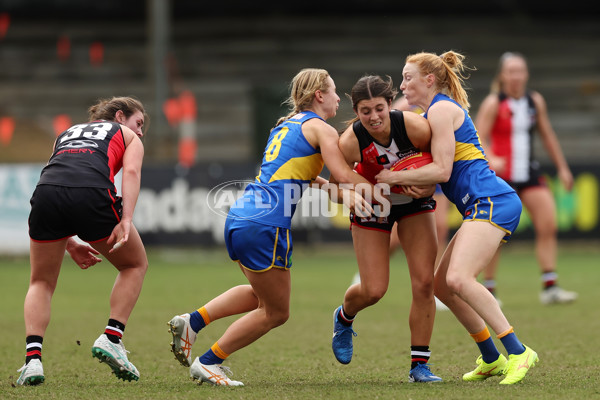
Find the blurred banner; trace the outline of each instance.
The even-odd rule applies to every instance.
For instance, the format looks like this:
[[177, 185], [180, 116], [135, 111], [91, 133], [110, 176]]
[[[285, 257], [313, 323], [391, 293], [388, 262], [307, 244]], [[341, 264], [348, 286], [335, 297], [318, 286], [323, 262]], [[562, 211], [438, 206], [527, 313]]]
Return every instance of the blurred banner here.
[[[254, 164], [231, 164], [211, 163], [196, 166], [190, 169], [170, 166], [145, 166], [142, 173], [142, 185], [134, 218], [134, 222], [146, 245], [190, 246], [199, 245], [219, 245], [223, 243], [223, 227], [228, 208], [243, 192], [245, 184], [254, 179], [258, 167]], [[0, 254], [27, 253], [29, 245], [27, 220], [30, 208], [29, 201], [42, 169], [43, 164], [0, 164]], [[575, 178], [574, 190], [570, 193], [565, 191], [554, 177], [548, 179], [557, 201], [559, 229], [559, 239], [600, 239], [599, 211], [600, 207], [600, 166], [573, 166]], [[308, 188], [297, 207], [293, 222], [293, 238], [296, 243], [350, 241], [348, 210], [339, 205], [330, 203], [326, 194], [321, 190]], [[533, 238], [533, 232], [530, 220], [524, 211], [514, 240]], [[454, 208], [447, 218], [452, 232], [460, 225], [461, 217]], [[117, 188], [121, 184], [117, 178]]]
[[44, 164], [0, 164], [0, 254], [17, 254], [29, 252], [28, 219], [30, 208], [29, 201], [39, 178]]

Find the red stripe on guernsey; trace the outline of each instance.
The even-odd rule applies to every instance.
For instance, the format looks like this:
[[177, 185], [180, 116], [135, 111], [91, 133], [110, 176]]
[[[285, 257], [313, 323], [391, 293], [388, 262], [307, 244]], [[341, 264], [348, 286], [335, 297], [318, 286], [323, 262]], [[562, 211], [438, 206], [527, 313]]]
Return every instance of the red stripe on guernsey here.
[[114, 185], [114, 175], [116, 175], [122, 167], [122, 157], [125, 150], [125, 141], [124, 136], [121, 128], [111, 139], [109, 143], [107, 151], [108, 161], [108, 165], [110, 169], [110, 180]]
[[35, 355], [37, 355], [41, 356], [41, 350], [31, 350], [33, 351], [28, 351], [26, 354], [27, 357]]
[[496, 156], [499, 156], [504, 158], [506, 162], [505, 169], [502, 174], [496, 174], [506, 180], [509, 180], [512, 172], [512, 141], [511, 137], [512, 127], [512, 113], [507, 98], [499, 103], [497, 116], [491, 133], [492, 151]]

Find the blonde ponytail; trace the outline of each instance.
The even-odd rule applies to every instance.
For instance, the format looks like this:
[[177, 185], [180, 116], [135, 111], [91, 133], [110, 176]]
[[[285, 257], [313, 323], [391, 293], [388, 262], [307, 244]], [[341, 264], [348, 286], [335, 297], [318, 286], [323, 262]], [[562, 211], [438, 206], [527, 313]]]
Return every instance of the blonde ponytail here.
[[324, 92], [329, 89], [327, 80], [329, 73], [323, 69], [307, 68], [300, 71], [293, 79], [290, 86], [290, 96], [283, 102], [290, 107], [290, 112], [285, 116], [278, 119], [276, 126], [277, 126], [296, 114], [309, 108], [312, 104], [316, 91], [320, 90]]
[[406, 59], [406, 63], [412, 63], [416, 64], [421, 74], [424, 76], [431, 74], [435, 76], [438, 90], [452, 98], [464, 108], [468, 110], [470, 106], [465, 88], [465, 80], [469, 78], [465, 71], [468, 70], [474, 70], [474, 68], [467, 67], [464, 63], [465, 56], [459, 53], [452, 51], [448, 51], [439, 56], [433, 53], [424, 52], [410, 55]]

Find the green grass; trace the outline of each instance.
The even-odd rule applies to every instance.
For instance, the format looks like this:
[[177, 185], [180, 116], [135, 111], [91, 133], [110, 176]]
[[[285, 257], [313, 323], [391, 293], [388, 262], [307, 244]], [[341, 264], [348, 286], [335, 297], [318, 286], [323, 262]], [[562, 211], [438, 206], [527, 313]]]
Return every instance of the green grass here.
[[[189, 379], [188, 370], [177, 363], [170, 351], [166, 322], [175, 314], [194, 310], [216, 295], [234, 285], [246, 283], [242, 273], [228, 258], [224, 249], [186, 251], [150, 250], [150, 267], [141, 296], [126, 329], [124, 340], [131, 360], [141, 372], [140, 382], [122, 382], [114, 377], [107, 366], [98, 363], [91, 355], [91, 344], [104, 329], [108, 316], [108, 298], [116, 272], [106, 261], [87, 271], [80, 270], [69, 260], [65, 261], [53, 301], [52, 320], [45, 336], [43, 353], [46, 382], [38, 387], [18, 387], [14, 385], [24, 358], [23, 300], [28, 286], [29, 270], [27, 258], [0, 258], [0, 330], [2, 337], [0, 344], [0, 398], [84, 399], [93, 398], [150, 399], [466, 399], [555, 399], [600, 397], [600, 370], [597, 354], [600, 326], [597, 289], [600, 278], [600, 251], [593, 246], [563, 246], [560, 251], [559, 267], [560, 283], [565, 287], [579, 292], [580, 297], [575, 304], [545, 307], [539, 304], [539, 272], [529, 244], [516, 243], [505, 248], [498, 276], [498, 293], [504, 304], [503, 308], [520, 339], [538, 351], [541, 361], [520, 384], [507, 387], [498, 385], [498, 377], [479, 383], [463, 383], [459, 377], [473, 367], [478, 353], [475, 345], [450, 312], [438, 312], [431, 346], [433, 371], [445, 379], [440, 384], [411, 384], [407, 382], [409, 359], [408, 315], [410, 296], [409, 280], [403, 253], [396, 254], [392, 261], [392, 275], [389, 292], [378, 304], [361, 312], [356, 324], [355, 355], [351, 364], [344, 366], [337, 363], [331, 352], [331, 312], [339, 304], [356, 268], [352, 247], [339, 246], [332, 249], [299, 247], [293, 253], [291, 317], [285, 325], [272, 331], [252, 345], [232, 355], [226, 363], [235, 373], [234, 378], [245, 383], [244, 388], [221, 388], [195, 384]], [[197, 356], [215, 342], [233, 319], [231, 317], [214, 323], [201, 332], [194, 348]]]

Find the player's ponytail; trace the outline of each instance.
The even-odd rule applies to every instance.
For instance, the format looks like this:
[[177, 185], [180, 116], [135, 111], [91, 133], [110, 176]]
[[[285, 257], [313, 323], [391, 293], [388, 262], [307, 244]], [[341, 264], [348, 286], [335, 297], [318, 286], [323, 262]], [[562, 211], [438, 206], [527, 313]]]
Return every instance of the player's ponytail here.
[[436, 79], [436, 89], [452, 98], [464, 108], [467, 109], [470, 107], [467, 94], [464, 88], [465, 81], [469, 76], [464, 72], [469, 69], [473, 69], [466, 66], [463, 61], [465, 56], [453, 51], [448, 51], [439, 56], [433, 53], [428, 53], [424, 52], [410, 55], [406, 58], [406, 63], [412, 63], [416, 64], [422, 76], [433, 74]]
[[326, 91], [329, 89], [327, 80], [329, 73], [323, 69], [307, 68], [300, 71], [293, 79], [290, 86], [290, 95], [283, 103], [288, 105], [291, 111], [285, 116], [280, 118], [277, 122], [276, 127], [297, 113], [307, 110], [311, 105], [317, 90]]
[[466, 56], [453, 51], [449, 51], [442, 54], [440, 57], [447, 72], [444, 84], [448, 91], [450, 96], [464, 108], [468, 110], [470, 106], [468, 99], [468, 96], [464, 88], [465, 82], [468, 77], [464, 70], [469, 69], [463, 62]]

